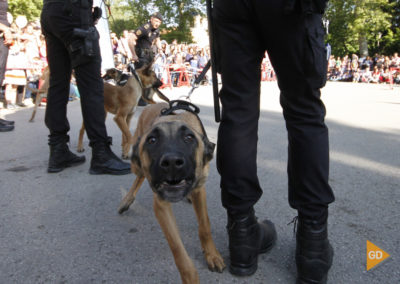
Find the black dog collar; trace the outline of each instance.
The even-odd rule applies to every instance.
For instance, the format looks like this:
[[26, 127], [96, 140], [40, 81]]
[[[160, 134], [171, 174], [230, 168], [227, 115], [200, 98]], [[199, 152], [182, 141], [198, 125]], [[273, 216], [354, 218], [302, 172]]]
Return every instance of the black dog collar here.
[[182, 110], [187, 111], [192, 113], [196, 116], [200, 123], [203, 132], [205, 137], [207, 137], [207, 133], [206, 132], [203, 124], [198, 115], [200, 111], [199, 107], [187, 101], [181, 100], [174, 100], [169, 102], [169, 108], [165, 108], [161, 110], [161, 116], [171, 115], [175, 115], [174, 111]]

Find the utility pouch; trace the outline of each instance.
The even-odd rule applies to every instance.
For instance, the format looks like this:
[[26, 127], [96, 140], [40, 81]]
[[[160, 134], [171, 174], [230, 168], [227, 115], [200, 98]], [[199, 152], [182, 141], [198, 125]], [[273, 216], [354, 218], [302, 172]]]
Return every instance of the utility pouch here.
[[73, 39], [68, 48], [69, 50], [72, 63], [72, 67], [74, 68], [85, 63], [89, 62], [95, 58], [98, 54], [96, 47], [99, 37], [98, 33], [95, 27], [91, 27], [86, 30], [78, 28], [73, 29]]

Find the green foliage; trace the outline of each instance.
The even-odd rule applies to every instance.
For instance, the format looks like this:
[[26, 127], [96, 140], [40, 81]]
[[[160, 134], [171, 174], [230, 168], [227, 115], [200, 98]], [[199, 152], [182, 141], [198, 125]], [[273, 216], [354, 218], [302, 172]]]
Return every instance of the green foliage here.
[[112, 6], [112, 18], [115, 20], [110, 20], [111, 29], [119, 35], [121, 34], [124, 29], [135, 29], [149, 20], [152, 13], [156, 11], [160, 12], [164, 19], [161, 27], [166, 33], [161, 36], [168, 41], [175, 39], [182, 42], [190, 42], [192, 41], [190, 29], [193, 25], [195, 15], [204, 15], [205, 7], [205, 0], [115, 0], [111, 2]]
[[39, 18], [41, 12], [42, 6], [42, 0], [8, 0], [8, 11], [13, 15], [14, 19], [18, 16], [20, 15], [24, 15], [27, 17], [28, 21], [31, 21]]
[[377, 52], [384, 52], [386, 43], [391, 43], [393, 34], [387, 33], [391, 25], [393, 3], [389, 3], [389, 0], [330, 0], [325, 17], [330, 21], [329, 30], [329, 34], [327, 38], [328, 42], [332, 45], [332, 53], [336, 55], [341, 56], [352, 53], [368, 53], [368, 50], [363, 50], [363, 44], [368, 44], [368, 48], [372, 53]]

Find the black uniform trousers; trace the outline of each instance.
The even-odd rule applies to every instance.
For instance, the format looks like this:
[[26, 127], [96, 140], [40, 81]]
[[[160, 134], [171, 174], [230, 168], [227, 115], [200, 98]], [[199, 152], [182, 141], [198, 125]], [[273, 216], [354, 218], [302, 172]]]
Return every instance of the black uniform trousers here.
[[[74, 28], [81, 28], [81, 14], [80, 1], [78, 1], [67, 9], [64, 3], [51, 1], [48, 3], [44, 2], [41, 18], [42, 31], [45, 37], [47, 50], [47, 57], [50, 70], [50, 84], [47, 96], [47, 102], [45, 118], [45, 122], [50, 131], [49, 140], [49, 144], [55, 144], [61, 141], [64, 141], [70, 128], [67, 116], [67, 105], [69, 98], [69, 90], [72, 68], [70, 55], [68, 51], [68, 46], [73, 39], [72, 33]], [[74, 68], [77, 85], [81, 96], [81, 105], [83, 118], [85, 126], [91, 145], [95, 143], [106, 143], [107, 139], [107, 133], [105, 125], [104, 94], [104, 86], [101, 77], [101, 58], [98, 40], [94, 46], [96, 55], [89, 62], [80, 65]], [[91, 6], [87, 11], [87, 17], [91, 20]]]
[[280, 90], [280, 100], [288, 134], [288, 172], [289, 204], [298, 211], [300, 216], [315, 219], [326, 217], [328, 204], [334, 201], [334, 195], [328, 183], [329, 167], [329, 155], [328, 130], [324, 122], [325, 108], [320, 98], [320, 88], [324, 86], [326, 81], [327, 60], [324, 45], [324, 30], [322, 24], [322, 14], [303, 14], [298, 4], [294, 12], [288, 15], [284, 13], [284, 1], [268, 0], [215, 0], [213, 13], [216, 26], [219, 64], [223, 84], [220, 94], [222, 106], [222, 117], [218, 134], [217, 167], [221, 177], [221, 186], [222, 204], [230, 214], [243, 214], [250, 210], [261, 196], [262, 191], [257, 174], [257, 165], [258, 121], [260, 113], [260, 93], [261, 63], [266, 49], [276, 73]]

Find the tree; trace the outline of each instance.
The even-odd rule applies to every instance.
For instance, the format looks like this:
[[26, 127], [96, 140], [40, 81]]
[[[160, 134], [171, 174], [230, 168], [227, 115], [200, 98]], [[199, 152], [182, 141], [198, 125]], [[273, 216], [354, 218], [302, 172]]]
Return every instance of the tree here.
[[391, 28], [383, 32], [382, 37], [382, 53], [387, 54], [392, 54], [395, 52], [400, 52], [400, 0], [389, 0], [390, 6], [387, 12], [392, 14]]
[[150, 16], [149, 10], [151, 5], [152, 0], [112, 0], [111, 3], [111, 16], [109, 19], [109, 23], [112, 31], [121, 36], [123, 30], [133, 30], [149, 20]]
[[27, 17], [28, 21], [37, 20], [40, 16], [43, 1], [39, 0], [8, 0], [8, 11], [13, 15], [14, 19], [19, 15], [23, 15]]
[[368, 48], [377, 53], [383, 48], [380, 45], [383, 33], [390, 28], [392, 15], [389, 13], [391, 5], [388, 0], [330, 0], [326, 16], [330, 23], [330, 33], [327, 38], [332, 46], [332, 53], [342, 56], [346, 54], [358, 52], [363, 55], [369, 54]]
[[110, 26], [113, 31], [120, 35], [124, 29], [134, 29], [138, 27], [149, 20], [151, 14], [156, 11], [160, 12], [164, 19], [161, 27], [166, 33], [162, 35], [168, 41], [175, 39], [181, 42], [192, 42], [190, 29], [193, 25], [195, 15], [204, 15], [205, 7], [205, 0], [114, 0], [112, 3], [112, 19], [110, 19]]

